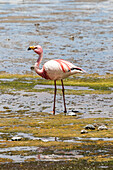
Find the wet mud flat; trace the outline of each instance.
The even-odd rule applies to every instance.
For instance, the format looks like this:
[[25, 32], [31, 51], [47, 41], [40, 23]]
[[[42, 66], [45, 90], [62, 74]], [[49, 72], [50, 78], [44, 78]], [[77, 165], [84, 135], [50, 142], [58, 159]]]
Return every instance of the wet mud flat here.
[[[63, 112], [62, 101], [62, 93], [59, 80], [57, 83], [58, 87], [57, 96], [57, 113], [54, 117], [51, 112], [53, 99], [53, 86], [52, 81], [46, 81], [32, 74], [28, 75], [16, 75], [6, 74], [4, 75], [0, 75], [0, 87], [1, 91], [0, 98], [0, 148], [0, 169], [6, 169], [8, 168], [13, 169], [14, 167], [24, 169], [36, 168], [51, 169], [58, 168], [67, 169], [81, 169], [81, 167], [94, 169], [113, 168], [112, 164], [113, 158], [113, 131], [112, 133], [113, 125], [113, 119], [112, 115], [113, 111], [113, 106], [112, 102], [113, 98], [113, 75], [109, 74], [102, 76], [95, 74], [79, 76], [64, 80], [66, 96], [66, 101], [68, 109], [66, 116]], [[94, 129], [85, 128], [88, 125]], [[103, 129], [100, 129], [101, 126], [107, 127]], [[72, 117], [72, 111], [75, 111], [74, 114]]]
[[[12, 169], [14, 168], [29, 169], [32, 167], [34, 169], [38, 168], [41, 169], [81, 169], [85, 169], [89, 168], [94, 169], [101, 169], [105, 168], [112, 169], [113, 167], [113, 137], [112, 139], [113, 134], [112, 130], [113, 124], [113, 118], [102, 118], [78, 119], [74, 117], [70, 116], [66, 116], [61, 114], [54, 116], [46, 115], [39, 113], [33, 117], [21, 116], [19, 120], [14, 118], [2, 118], [0, 124], [2, 124], [0, 136], [0, 168], [5, 169], [9, 168]], [[91, 130], [89, 129], [87, 133], [81, 134], [81, 130], [88, 124], [95, 125], [95, 129]], [[106, 125], [108, 129], [106, 130], [97, 130], [99, 125]], [[14, 137], [21, 136], [21, 141], [11, 139]]]
[[103, 163], [99, 162], [95, 163], [89, 163], [85, 161], [81, 161], [75, 160], [77, 161], [62, 161], [58, 162], [57, 160], [57, 162], [43, 161], [39, 162], [39, 161], [32, 162], [18, 163], [14, 163], [16, 164], [12, 163], [4, 164], [0, 165], [0, 169], [3, 170], [8, 170], [6, 169], [14, 170], [14, 169], [18, 170], [22, 169], [23, 170], [29, 170], [33, 169], [46, 170], [73, 170], [71, 169], [76, 170], [82, 170], [80, 169], [84, 170], [89, 169], [94, 170], [101, 169], [99, 170], [107, 169], [112, 170], [113, 168], [113, 163], [111, 162], [107, 162]]

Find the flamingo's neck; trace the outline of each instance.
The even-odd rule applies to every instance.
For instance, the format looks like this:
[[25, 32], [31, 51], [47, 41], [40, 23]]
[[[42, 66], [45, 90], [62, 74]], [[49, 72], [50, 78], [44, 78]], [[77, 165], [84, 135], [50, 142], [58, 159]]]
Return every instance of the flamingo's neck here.
[[43, 57], [43, 53], [42, 52], [39, 56], [39, 57], [37, 61], [37, 66], [39, 69], [39, 66], [41, 62]]
[[43, 53], [42, 52], [39, 56], [39, 57], [35, 65], [35, 72], [42, 77], [43, 77], [43, 69], [39, 69], [39, 66], [41, 62], [43, 57]]

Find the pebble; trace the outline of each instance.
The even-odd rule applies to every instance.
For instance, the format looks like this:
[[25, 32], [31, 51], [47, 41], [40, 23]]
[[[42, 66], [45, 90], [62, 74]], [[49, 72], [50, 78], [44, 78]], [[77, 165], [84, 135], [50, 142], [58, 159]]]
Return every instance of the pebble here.
[[98, 130], [108, 130], [107, 126], [103, 125], [102, 125], [98, 127]]
[[37, 23], [33, 25], [37, 26], [41, 26], [40, 25], [39, 23]]
[[69, 112], [68, 115], [71, 116], [77, 116], [77, 114], [76, 113], [72, 111], [73, 112]]
[[88, 132], [88, 131], [83, 129], [82, 131], [81, 129], [81, 134], [89, 133]]
[[74, 40], [74, 36], [70, 36], [70, 39], [73, 40]]
[[10, 139], [13, 141], [19, 141], [23, 138], [19, 136], [15, 136]]
[[89, 124], [84, 127], [86, 129], [95, 130], [95, 126], [91, 124]]

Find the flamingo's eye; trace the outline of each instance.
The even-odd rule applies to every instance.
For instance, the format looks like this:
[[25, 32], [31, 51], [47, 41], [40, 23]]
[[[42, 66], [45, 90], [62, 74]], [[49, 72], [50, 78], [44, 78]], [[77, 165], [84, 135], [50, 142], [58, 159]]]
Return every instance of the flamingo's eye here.
[[33, 48], [36, 49], [38, 49], [38, 47]]

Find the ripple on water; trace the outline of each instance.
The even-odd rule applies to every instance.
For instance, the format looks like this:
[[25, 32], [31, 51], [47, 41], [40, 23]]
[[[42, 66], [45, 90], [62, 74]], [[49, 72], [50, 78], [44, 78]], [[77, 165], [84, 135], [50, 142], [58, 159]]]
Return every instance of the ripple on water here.
[[[113, 25], [112, 19], [113, 13], [112, 6], [113, 8], [113, 2], [109, 0], [107, 1], [102, 1], [98, 0], [94, 1], [70, 1], [66, 0], [62, 1], [58, 0], [50, 1], [42, 1], [42, 0], [38, 2], [35, 0], [31, 2], [30, 0], [25, 1], [21, 0], [13, 1], [15, 0], [6, 0], [0, 3], [0, 13], [1, 17], [0, 36], [1, 41], [0, 44], [0, 50], [2, 55], [0, 57], [1, 70], [10, 73], [21, 73], [30, 72], [30, 67], [35, 63], [37, 56], [34, 54], [26, 51], [29, 45], [33, 45], [39, 42], [43, 46], [44, 50], [44, 56], [43, 63], [49, 59], [58, 58], [62, 58], [70, 61], [79, 66], [83, 67], [87, 72], [94, 73], [96, 72], [100, 74], [113, 73], [112, 64], [113, 66], [113, 60], [112, 49], [113, 43], [111, 34]], [[38, 36], [38, 42], [36, 41]], [[74, 39], [70, 38], [74, 36]]]
[[[15, 116], [18, 117], [18, 114], [21, 113], [29, 115], [32, 115], [32, 113], [43, 112], [51, 113], [52, 108], [53, 104], [53, 95], [47, 92], [31, 92], [17, 91], [13, 96], [13, 93], [9, 94], [4, 94], [0, 95], [0, 106], [1, 116], [9, 115], [13, 112], [14, 113], [15, 111]], [[112, 117], [113, 105], [112, 103], [113, 93], [109, 94], [83, 94], [82, 96], [80, 95], [66, 95], [66, 102], [68, 110], [68, 112], [72, 112], [70, 111], [75, 110], [83, 114], [81, 115], [83, 118], [92, 117]], [[61, 107], [62, 109], [62, 96], [59, 94], [57, 94], [57, 113], [61, 113], [62, 112]]]

